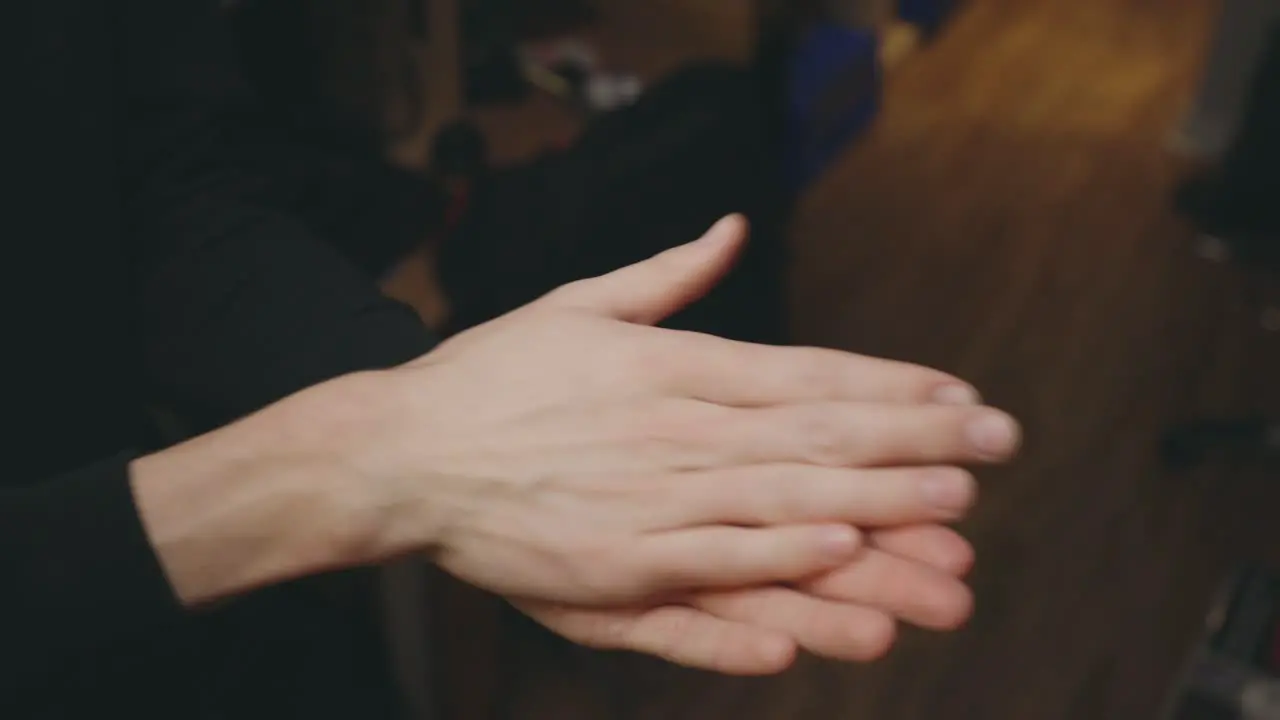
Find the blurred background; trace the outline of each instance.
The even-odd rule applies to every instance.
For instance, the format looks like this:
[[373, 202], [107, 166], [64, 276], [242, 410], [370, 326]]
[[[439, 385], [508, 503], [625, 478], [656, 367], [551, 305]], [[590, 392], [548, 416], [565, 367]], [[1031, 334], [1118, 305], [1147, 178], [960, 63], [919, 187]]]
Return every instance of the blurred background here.
[[934, 365], [970, 380], [1026, 424], [1026, 450], [1014, 467], [981, 473], [983, 501], [962, 528], [977, 547], [975, 619], [952, 636], [908, 632], [887, 660], [863, 667], [806, 661], [778, 679], [725, 679], [564, 645], [488, 597], [436, 577], [429, 604], [430, 651], [415, 667], [434, 718], [902, 720], [1024, 718], [1039, 720], [1276, 717], [1249, 705], [1269, 683], [1274, 651], [1270, 576], [1231, 574], [1280, 561], [1280, 480], [1267, 453], [1280, 439], [1267, 417], [1280, 414], [1276, 226], [1277, 117], [1276, 3], [1265, 0], [794, 0], [243, 0], [226, 8], [260, 102], [239, 117], [253, 160], [301, 180], [297, 206], [337, 245], [445, 334], [493, 317], [568, 279], [596, 273], [694, 237], [722, 212], [745, 211], [758, 229], [751, 250], [725, 289], [676, 324], [756, 341], [814, 344]]

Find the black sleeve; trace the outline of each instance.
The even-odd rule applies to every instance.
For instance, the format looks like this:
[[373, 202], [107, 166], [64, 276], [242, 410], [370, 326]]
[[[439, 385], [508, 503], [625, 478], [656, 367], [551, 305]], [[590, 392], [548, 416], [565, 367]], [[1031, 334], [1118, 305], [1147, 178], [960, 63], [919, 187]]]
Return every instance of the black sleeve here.
[[[28, 488], [0, 490], [0, 564], [0, 573], [10, 590], [0, 595], [0, 635], [4, 640], [4, 658], [23, 658], [23, 666], [8, 669], [3, 686], [31, 689], [31, 684], [51, 675], [51, 668], [101, 661], [103, 649], [181, 620], [183, 613], [151, 547], [136, 510], [128, 477], [129, 456], [122, 455]], [[13, 700], [6, 692], [0, 707]]]
[[348, 372], [397, 365], [430, 350], [432, 338], [413, 311], [380, 295], [372, 280], [319, 240], [272, 197], [271, 185], [246, 170], [219, 127], [225, 109], [245, 98], [215, 0], [124, 0], [122, 49], [126, 79], [123, 153], [127, 163], [127, 211], [132, 220], [148, 368], [162, 399], [210, 424], [233, 419], [310, 385]]

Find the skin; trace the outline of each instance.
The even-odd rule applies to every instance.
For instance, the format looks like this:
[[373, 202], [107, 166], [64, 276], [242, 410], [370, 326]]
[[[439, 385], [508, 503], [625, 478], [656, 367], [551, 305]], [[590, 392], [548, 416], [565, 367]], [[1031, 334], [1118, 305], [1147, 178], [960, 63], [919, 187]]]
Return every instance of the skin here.
[[700, 240], [609, 275], [563, 287], [529, 306], [455, 337], [413, 363], [392, 370], [349, 376], [306, 390], [236, 424], [134, 463], [131, 480], [143, 522], [178, 597], [194, 607], [301, 575], [424, 553], [457, 578], [501, 595], [548, 628], [584, 645], [653, 654], [683, 664], [733, 674], [768, 674], [786, 669], [800, 649], [843, 660], [870, 660], [890, 649], [899, 620], [944, 630], [963, 624], [973, 603], [962, 578], [974, 559], [971, 547], [944, 525], [963, 516], [975, 499], [975, 480], [959, 466], [1007, 461], [1017, 449], [1019, 428], [1008, 415], [982, 405], [969, 385], [932, 369], [822, 349], [764, 347], [651, 327], [706, 292], [728, 268], [746, 233], [742, 220], [728, 217]]

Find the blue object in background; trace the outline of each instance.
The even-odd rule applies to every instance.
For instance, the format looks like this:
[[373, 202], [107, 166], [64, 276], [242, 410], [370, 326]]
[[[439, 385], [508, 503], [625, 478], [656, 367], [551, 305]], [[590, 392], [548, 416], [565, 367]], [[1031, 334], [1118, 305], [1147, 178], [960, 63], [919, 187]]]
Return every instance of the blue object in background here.
[[958, 0], [898, 0], [898, 15], [900, 19], [918, 27], [926, 34], [936, 33], [950, 16], [958, 4]]
[[835, 25], [818, 25], [797, 46], [790, 69], [790, 92], [788, 109], [788, 181], [795, 190], [815, 180], [847, 145], [867, 128], [875, 117], [880, 104], [881, 80], [878, 53], [878, 37], [874, 31]]

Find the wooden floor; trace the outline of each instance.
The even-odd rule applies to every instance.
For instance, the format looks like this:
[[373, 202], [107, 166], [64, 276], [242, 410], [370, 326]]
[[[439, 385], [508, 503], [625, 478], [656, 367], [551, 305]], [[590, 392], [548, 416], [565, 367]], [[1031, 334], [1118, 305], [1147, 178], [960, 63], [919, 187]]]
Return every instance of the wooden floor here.
[[949, 636], [909, 632], [889, 659], [868, 667], [806, 662], [784, 677], [765, 680], [718, 679], [632, 658], [569, 650], [515, 622], [507, 627], [503, 703], [515, 720], [597, 718], [676, 720], [871, 720], [1154, 720], [1216, 584], [1236, 562], [1280, 555], [1280, 492], [1270, 486], [1276, 472], [1242, 463], [1214, 465], [1186, 476], [1163, 471], [1154, 450], [1162, 428], [1190, 416], [1280, 410], [1274, 376], [1280, 339], [1261, 332], [1237, 272], [1196, 258], [1189, 233], [1168, 211], [1169, 192], [1182, 170], [1163, 145], [1192, 88], [1214, 12], [1209, 0], [972, 0], [943, 36], [894, 72], [880, 124], [810, 194], [797, 224], [794, 315], [802, 341], [937, 365], [975, 381], [992, 401], [1023, 418], [1028, 441], [1020, 463], [983, 474], [984, 502], [964, 528], [978, 549], [976, 618], [966, 630]]

